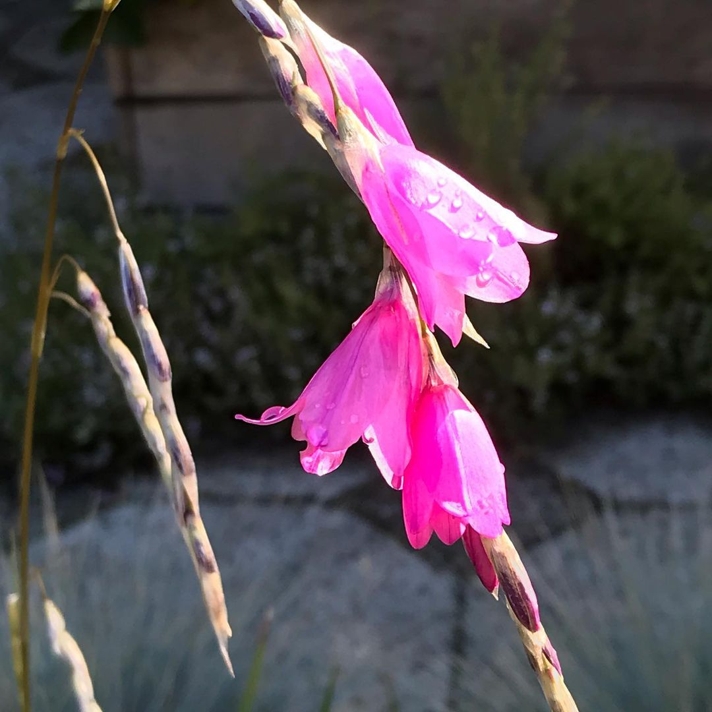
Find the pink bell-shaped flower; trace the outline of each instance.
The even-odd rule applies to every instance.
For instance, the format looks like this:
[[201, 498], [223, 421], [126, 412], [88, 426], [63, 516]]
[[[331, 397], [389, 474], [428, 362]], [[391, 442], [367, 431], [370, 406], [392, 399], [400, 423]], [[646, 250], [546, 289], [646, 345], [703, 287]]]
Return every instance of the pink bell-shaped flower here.
[[504, 525], [510, 524], [503, 467], [487, 429], [480, 416], [447, 375], [441, 376], [447, 370], [431, 361], [430, 374], [414, 410], [411, 427], [412, 454], [403, 475], [403, 510], [405, 527], [409, 541], [414, 548], [424, 548], [434, 532], [448, 546], [461, 538], [483, 584], [492, 592], [498, 587], [497, 576], [483, 547], [481, 537], [495, 538], [502, 534]]
[[411, 447], [409, 432], [410, 417], [422, 385], [423, 371], [423, 351], [416, 308], [408, 287], [399, 268], [386, 266], [381, 274], [375, 300], [354, 325], [352, 330], [314, 375], [295, 403], [287, 408], [276, 406], [267, 410], [259, 420], [250, 420], [238, 414], [237, 419], [265, 426], [294, 416], [291, 436], [308, 444], [301, 454], [301, 462], [307, 472], [320, 475], [329, 473], [340, 465], [347, 449], [361, 438], [367, 443], [386, 480], [394, 487], [401, 486], [398, 474], [403, 472], [410, 457]]
[[415, 148], [392, 98], [375, 71], [358, 52], [331, 37], [303, 15], [293, 0], [285, 1], [281, 11], [307, 74], [306, 80], [337, 125], [340, 140], [329, 149], [343, 174], [343, 162], [349, 166], [347, 172], [383, 238], [408, 272], [417, 290], [420, 311], [429, 328], [439, 325], [456, 346], [462, 336], [465, 314], [465, 295], [491, 302], [507, 302], [520, 296], [528, 286], [530, 269], [519, 242], [538, 243], [553, 239], [557, 235], [534, 228], [441, 163]]

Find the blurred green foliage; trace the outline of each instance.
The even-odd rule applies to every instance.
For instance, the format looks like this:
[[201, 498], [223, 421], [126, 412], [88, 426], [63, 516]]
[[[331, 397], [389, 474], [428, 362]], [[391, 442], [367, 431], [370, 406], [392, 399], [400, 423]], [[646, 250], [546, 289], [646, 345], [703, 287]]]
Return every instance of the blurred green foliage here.
[[[524, 66], [508, 71], [497, 31], [478, 43], [444, 88], [444, 97], [469, 175], [525, 217], [561, 233], [556, 243], [531, 249], [533, 281], [524, 297], [505, 306], [470, 302], [471, 319], [492, 347], [489, 352], [466, 343], [450, 355], [466, 392], [505, 441], [536, 422], [547, 428], [578, 410], [597, 404], [642, 407], [709, 404], [712, 388], [712, 204], [702, 190], [692, 188], [671, 154], [637, 140], [590, 147], [552, 163], [534, 182], [522, 162], [523, 142], [551, 92], [563, 79], [567, 20], [563, 13]], [[129, 202], [120, 207], [122, 223], [143, 268], [153, 312], [171, 356], [179, 413], [192, 437], [255, 438], [255, 430], [233, 424], [234, 411], [256, 414], [268, 405], [290, 403], [370, 301], [380, 263], [380, 242], [361, 203], [333, 176], [293, 174], [255, 182], [247, 198], [227, 217], [188, 216], [139, 210]], [[126, 410], [118, 384], [95, 344], [87, 324], [63, 302], [52, 305], [42, 375], [36, 439], [46, 461], [64, 461], [74, 453], [89, 469], [144, 450]], [[13, 221], [17, 243], [0, 248], [0, 397], [5, 417], [0, 422], [0, 444], [14, 454], [24, 402], [23, 383], [42, 238], [43, 196], [18, 185]], [[57, 245], [82, 261], [113, 307], [119, 333], [133, 344], [119, 297], [114, 244], [92, 176], [88, 184], [66, 190]], [[59, 287], [72, 290], [66, 277]]]
[[[209, 437], [255, 437], [232, 420], [236, 410], [253, 414], [276, 402], [289, 403], [371, 300], [381, 261], [381, 244], [354, 196], [329, 177], [293, 173], [259, 184], [238, 210], [226, 217], [196, 216], [189, 218], [123, 206], [121, 217], [124, 232], [132, 243], [147, 284], [151, 309], [171, 356], [179, 414], [190, 435]], [[96, 468], [143, 451], [142, 441], [130, 418], [117, 380], [95, 343], [87, 321], [61, 301], [52, 304], [43, 363], [37, 419], [37, 446], [47, 460], [61, 462], [72, 456], [75, 469]], [[40, 253], [44, 197], [18, 185], [14, 206], [13, 232], [19, 241], [0, 248], [0, 331], [0, 398], [4, 405], [0, 439], [11, 454], [17, 440], [24, 407], [24, 380]], [[58, 250], [76, 256], [101, 289], [112, 312], [117, 332], [130, 346], [136, 345], [120, 297], [115, 244], [97, 188], [90, 185], [67, 190], [57, 237]], [[57, 287], [73, 293], [69, 269]]]

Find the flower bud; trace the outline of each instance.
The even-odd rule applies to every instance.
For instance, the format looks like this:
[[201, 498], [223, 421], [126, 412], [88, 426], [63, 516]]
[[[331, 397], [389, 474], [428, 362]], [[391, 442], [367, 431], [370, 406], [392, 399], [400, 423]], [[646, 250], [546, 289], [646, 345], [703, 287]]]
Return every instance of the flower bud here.
[[528, 574], [512, 542], [505, 533], [493, 539], [483, 537], [482, 542], [485, 549], [499, 578], [499, 582], [514, 615], [521, 625], [531, 632], [537, 632], [541, 627], [537, 598]]
[[288, 33], [284, 23], [280, 17], [270, 8], [264, 0], [233, 0], [233, 4], [243, 15], [258, 33], [265, 37], [277, 40], [285, 38]]

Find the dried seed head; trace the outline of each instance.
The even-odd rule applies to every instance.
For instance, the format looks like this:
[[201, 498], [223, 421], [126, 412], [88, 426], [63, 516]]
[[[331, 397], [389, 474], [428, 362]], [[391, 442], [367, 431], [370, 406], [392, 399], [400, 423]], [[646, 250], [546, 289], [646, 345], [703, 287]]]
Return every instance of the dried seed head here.
[[[161, 382], [167, 383], [171, 382], [172, 372], [170, 362], [166, 349], [154, 321], [148, 311], [141, 311], [135, 320], [140, 326], [138, 333], [141, 343], [149, 375]], [[164, 406], [160, 399], [156, 398], [154, 393], [155, 405], [156, 409], [160, 411]]]
[[123, 240], [120, 242], [119, 253], [121, 280], [124, 297], [127, 307], [132, 315], [136, 315], [143, 309], [148, 309], [148, 304], [147, 295], [139, 267], [132, 250], [127, 241]]
[[287, 36], [287, 28], [282, 20], [267, 4], [264, 0], [233, 0], [234, 5], [243, 15], [258, 33], [268, 38], [279, 40]]
[[85, 271], [77, 271], [77, 286], [79, 301], [92, 315], [104, 317], [108, 317], [110, 313], [105, 303], [99, 290], [93, 281]]

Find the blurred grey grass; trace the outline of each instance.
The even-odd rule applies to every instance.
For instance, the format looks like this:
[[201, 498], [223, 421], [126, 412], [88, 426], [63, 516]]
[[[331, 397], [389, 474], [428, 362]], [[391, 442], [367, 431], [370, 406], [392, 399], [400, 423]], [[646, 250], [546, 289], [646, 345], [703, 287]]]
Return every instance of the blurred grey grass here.
[[119, 257], [125, 302], [141, 344], [148, 375], [147, 385], [139, 365], [129, 348], [116, 335], [107, 306], [98, 288], [87, 274], [76, 265], [76, 285], [80, 304], [90, 318], [99, 344], [120, 379], [129, 405], [156, 460], [161, 477], [169, 492], [179, 525], [198, 577], [208, 614], [219, 644], [221, 654], [230, 673], [234, 675], [227, 649], [227, 642], [231, 634], [220, 573], [207, 533], [199, 513], [197, 479], [192, 453], [176, 413], [171, 386], [171, 369], [166, 350], [148, 308], [147, 298], [139, 268], [129, 244], [121, 231], [105, 177], [97, 158], [80, 132], [72, 129], [71, 134], [82, 146], [91, 160], [105, 196], [111, 220], [119, 245]]

